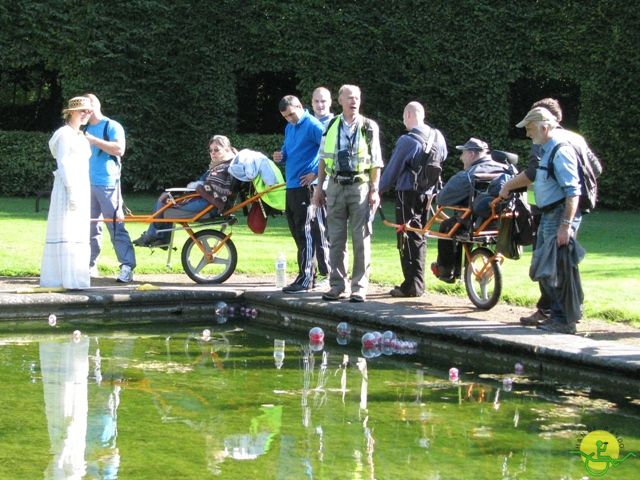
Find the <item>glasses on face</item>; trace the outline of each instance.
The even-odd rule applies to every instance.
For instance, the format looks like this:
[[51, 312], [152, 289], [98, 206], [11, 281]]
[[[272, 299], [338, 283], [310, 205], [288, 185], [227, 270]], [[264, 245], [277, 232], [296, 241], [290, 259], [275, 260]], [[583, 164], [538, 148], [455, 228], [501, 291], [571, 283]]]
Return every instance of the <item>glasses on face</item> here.
[[80, 110], [81, 113], [86, 114], [88, 115], [92, 113], [92, 110], [84, 109], [86, 110]]
[[216, 153], [222, 150], [222, 148], [221, 147], [216, 145], [217, 146], [210, 147], [209, 149], [209, 153]]

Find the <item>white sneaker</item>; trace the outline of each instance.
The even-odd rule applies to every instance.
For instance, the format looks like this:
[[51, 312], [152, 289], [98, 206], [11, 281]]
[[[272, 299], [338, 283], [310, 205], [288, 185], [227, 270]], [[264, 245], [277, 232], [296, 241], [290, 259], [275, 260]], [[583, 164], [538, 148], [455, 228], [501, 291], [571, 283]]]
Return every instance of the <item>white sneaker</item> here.
[[90, 267], [89, 272], [90, 278], [100, 278], [99, 270], [98, 269], [97, 265], [94, 265]]
[[120, 271], [120, 273], [116, 280], [121, 283], [129, 283], [133, 281], [133, 273], [132, 268], [126, 265], [122, 265]]

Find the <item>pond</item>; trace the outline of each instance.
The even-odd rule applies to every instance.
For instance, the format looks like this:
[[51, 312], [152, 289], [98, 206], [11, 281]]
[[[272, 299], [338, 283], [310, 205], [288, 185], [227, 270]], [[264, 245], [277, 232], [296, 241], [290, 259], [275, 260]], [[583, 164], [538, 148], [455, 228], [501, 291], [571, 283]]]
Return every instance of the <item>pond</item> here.
[[[625, 394], [599, 396], [586, 387], [552, 384], [526, 372], [493, 371], [460, 365], [459, 378], [445, 364], [427, 364], [411, 354], [411, 345], [399, 352], [364, 358], [359, 337], [346, 346], [338, 344], [333, 333], [327, 331], [324, 345], [309, 344], [309, 339], [290, 331], [276, 331], [241, 321], [212, 326], [208, 324], [135, 328], [119, 331], [93, 325], [73, 335], [74, 326], [48, 326], [44, 329], [0, 334], [0, 381], [4, 406], [0, 413], [0, 478], [215, 479], [587, 479], [587, 466], [593, 473], [617, 479], [638, 478], [640, 459], [623, 455], [640, 451], [640, 401]], [[583, 454], [593, 431], [610, 432], [608, 451], [618, 462], [585, 462]]]

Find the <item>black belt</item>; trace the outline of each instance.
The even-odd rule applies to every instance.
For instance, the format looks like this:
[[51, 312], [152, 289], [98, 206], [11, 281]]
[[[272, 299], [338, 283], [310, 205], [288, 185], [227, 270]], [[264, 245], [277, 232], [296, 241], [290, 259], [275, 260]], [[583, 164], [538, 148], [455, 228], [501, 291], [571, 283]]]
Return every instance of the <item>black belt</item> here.
[[366, 180], [360, 176], [355, 175], [351, 176], [337, 175], [333, 177], [334, 182], [335, 182], [341, 185], [351, 185], [359, 183], [364, 183]]
[[543, 213], [548, 213], [565, 203], [565, 199], [563, 198], [561, 199], [543, 207], [536, 207]]

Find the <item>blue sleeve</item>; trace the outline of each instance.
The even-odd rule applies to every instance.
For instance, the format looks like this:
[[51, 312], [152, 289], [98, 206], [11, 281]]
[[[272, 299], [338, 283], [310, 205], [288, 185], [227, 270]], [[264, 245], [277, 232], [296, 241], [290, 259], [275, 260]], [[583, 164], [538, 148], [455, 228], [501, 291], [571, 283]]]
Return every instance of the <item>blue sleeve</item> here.
[[437, 205], [452, 206], [460, 205], [463, 201], [469, 197], [471, 183], [467, 170], [459, 172], [449, 179], [441, 191], [437, 195]]
[[125, 140], [125, 135], [124, 130], [122, 126], [119, 122], [109, 119], [108, 129], [107, 130], [107, 134], [109, 138], [109, 141]]
[[403, 135], [399, 139], [388, 163], [383, 170], [379, 185], [379, 189], [381, 193], [386, 191], [395, 186], [398, 179], [405, 167], [406, 159], [415, 157], [416, 151], [416, 147], [420, 149], [422, 148], [418, 143], [407, 136]]
[[560, 147], [553, 160], [553, 166], [557, 183], [562, 189], [566, 197], [577, 196], [581, 195], [581, 188], [580, 179], [578, 171], [578, 161], [573, 147], [568, 145]]

